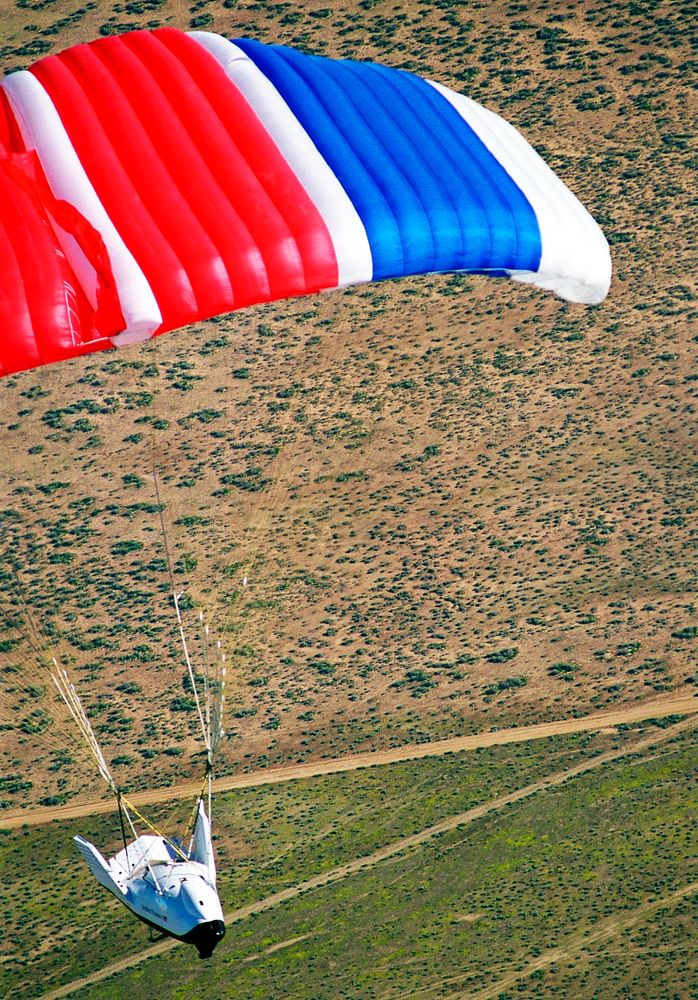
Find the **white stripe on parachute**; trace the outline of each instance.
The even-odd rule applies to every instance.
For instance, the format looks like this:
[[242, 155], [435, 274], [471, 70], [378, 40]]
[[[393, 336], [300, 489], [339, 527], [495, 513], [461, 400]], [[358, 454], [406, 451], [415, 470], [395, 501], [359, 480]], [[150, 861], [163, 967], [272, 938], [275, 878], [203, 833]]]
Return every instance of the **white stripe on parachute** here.
[[578, 200], [513, 126], [496, 114], [468, 98], [432, 81], [428, 81], [455, 109], [473, 130], [518, 186], [530, 203], [538, 220], [542, 245], [541, 261], [537, 271], [510, 271], [511, 278], [552, 291], [569, 301], [587, 304], [598, 304], [606, 297], [610, 284], [612, 267], [608, 244], [599, 226]]
[[219, 63], [250, 105], [297, 177], [325, 222], [332, 240], [338, 265], [338, 287], [370, 281], [373, 275], [372, 254], [364, 225], [352, 202], [310, 137], [273, 84], [244, 52], [232, 42], [218, 35], [206, 32], [190, 32], [190, 36], [205, 48]]
[[[54, 195], [74, 206], [102, 236], [108, 253], [126, 326], [125, 331], [111, 338], [116, 346], [149, 339], [163, 321], [159, 306], [143, 272], [114, 226], [89, 179], [50, 96], [36, 77], [28, 71], [18, 71], [5, 78], [0, 85], [4, 88], [18, 122], [27, 148], [36, 150]], [[72, 236], [60, 230], [56, 232], [67, 258], [92, 306], [95, 307], [95, 271]]]

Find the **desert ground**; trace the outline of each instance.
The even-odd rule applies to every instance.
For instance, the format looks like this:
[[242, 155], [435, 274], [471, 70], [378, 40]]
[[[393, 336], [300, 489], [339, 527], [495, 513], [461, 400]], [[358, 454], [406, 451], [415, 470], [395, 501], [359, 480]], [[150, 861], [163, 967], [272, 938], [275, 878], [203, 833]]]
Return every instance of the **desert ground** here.
[[[523, 133], [599, 221], [611, 244], [615, 276], [608, 300], [596, 308], [575, 307], [513, 282], [472, 275], [427, 275], [254, 307], [129, 348], [13, 376], [0, 384], [0, 605], [0, 836], [7, 893], [0, 943], [0, 983], [8, 996], [34, 997], [76, 984], [76, 997], [233, 997], [681, 997], [698, 995], [688, 944], [695, 873], [689, 868], [690, 776], [696, 771], [692, 705], [698, 706], [696, 579], [695, 264], [690, 173], [690, 15], [682, 3], [457, 3], [452, 0], [315, 2], [5, 0], [0, 7], [2, 73], [25, 67], [43, 54], [111, 33], [164, 24], [279, 42], [331, 56], [380, 61], [445, 83], [502, 114]], [[153, 481], [154, 471], [194, 656], [200, 655], [199, 611], [228, 657], [228, 699], [215, 805], [224, 904], [234, 921], [206, 979], [184, 948], [145, 947], [145, 933], [92, 885], [69, 840], [78, 831], [106, 846], [118, 842], [115, 816], [88, 808], [102, 795], [90, 761], [51, 690], [41, 656], [52, 650], [71, 672], [113, 771], [134, 795], [156, 789], [161, 820], [186, 809], [166, 790], [199, 779], [202, 763], [194, 706], [184, 675]], [[484, 739], [497, 731], [568, 722], [618, 712], [609, 725], [495, 746]], [[400, 758], [400, 748], [472, 737], [477, 743], [447, 755]], [[387, 757], [368, 770], [321, 773], [328, 762], [379, 753]], [[263, 772], [298, 767], [306, 776], [272, 786], [261, 783]], [[37, 808], [55, 817], [45, 825], [28, 825]], [[284, 891], [292, 894], [256, 912], [254, 905]]]

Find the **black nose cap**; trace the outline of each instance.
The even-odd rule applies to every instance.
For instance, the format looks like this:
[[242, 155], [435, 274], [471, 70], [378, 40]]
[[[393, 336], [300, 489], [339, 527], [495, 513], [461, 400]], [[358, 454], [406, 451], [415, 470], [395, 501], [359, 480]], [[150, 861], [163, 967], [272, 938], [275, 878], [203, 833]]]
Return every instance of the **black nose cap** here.
[[187, 934], [185, 940], [189, 943], [194, 944], [198, 951], [200, 959], [206, 959], [210, 958], [214, 950], [225, 934], [225, 925], [223, 921], [219, 920], [215, 920], [198, 924], [194, 929]]

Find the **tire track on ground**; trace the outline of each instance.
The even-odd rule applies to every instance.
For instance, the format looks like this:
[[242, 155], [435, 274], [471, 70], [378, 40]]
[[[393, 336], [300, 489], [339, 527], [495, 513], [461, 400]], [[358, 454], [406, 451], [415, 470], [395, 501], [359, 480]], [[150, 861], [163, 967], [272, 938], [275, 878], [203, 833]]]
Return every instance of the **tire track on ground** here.
[[[584, 717], [561, 720], [417, 744], [410, 744], [392, 749], [353, 754], [329, 760], [315, 761], [216, 779], [213, 783], [214, 793], [352, 771], [378, 765], [382, 765], [549, 737], [597, 730], [654, 718], [698, 713], [698, 699], [693, 695], [678, 698], [664, 699]], [[58, 820], [67, 820], [114, 811], [114, 800], [110, 798], [61, 807], [32, 809], [0, 816], [0, 829], [16, 829], [26, 825], [39, 825]], [[173, 786], [129, 794], [129, 799], [137, 808], [197, 796], [200, 790], [200, 779]]]
[[[672, 907], [683, 899], [698, 892], [698, 880], [677, 890], [665, 897], [646, 901], [629, 913], [621, 915], [613, 915], [592, 925], [588, 925], [565, 938], [559, 946], [549, 950], [534, 958], [521, 969], [509, 973], [483, 990], [473, 993], [459, 992], [445, 995], [440, 993], [441, 1000], [494, 1000], [507, 990], [536, 972], [544, 969], [548, 966], [573, 957], [584, 948], [610, 939], [640, 922], [656, 911]], [[433, 989], [451, 984], [452, 980], [429, 987]], [[409, 994], [410, 998], [416, 994]]]
[[[416, 833], [393, 842], [373, 852], [227, 913], [225, 922], [229, 925], [276, 907], [301, 895], [330, 885], [386, 861], [422, 844], [440, 834], [470, 823], [508, 805], [524, 800], [541, 791], [558, 786], [584, 773], [621, 758], [633, 755], [672, 739], [677, 733], [696, 728], [698, 719], [692, 716], [659, 733], [655, 732], [620, 749], [605, 752], [562, 771], [553, 773], [515, 791], [480, 804], [464, 812], [451, 816]], [[59, 1000], [137, 966], [151, 958], [163, 955], [181, 944], [173, 939], [160, 941], [146, 951], [128, 956], [73, 982], [42, 995], [38, 1000]]]

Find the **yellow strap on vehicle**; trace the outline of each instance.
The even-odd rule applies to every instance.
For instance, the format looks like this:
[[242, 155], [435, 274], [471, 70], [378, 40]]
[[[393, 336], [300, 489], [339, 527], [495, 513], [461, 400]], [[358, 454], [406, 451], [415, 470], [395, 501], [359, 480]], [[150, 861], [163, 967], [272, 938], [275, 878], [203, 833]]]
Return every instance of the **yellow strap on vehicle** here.
[[190, 860], [179, 845], [178, 845], [162, 832], [153, 824], [143, 816], [140, 812], [125, 796], [121, 795], [121, 800], [126, 806], [145, 826], [171, 846], [174, 851], [185, 861]]

